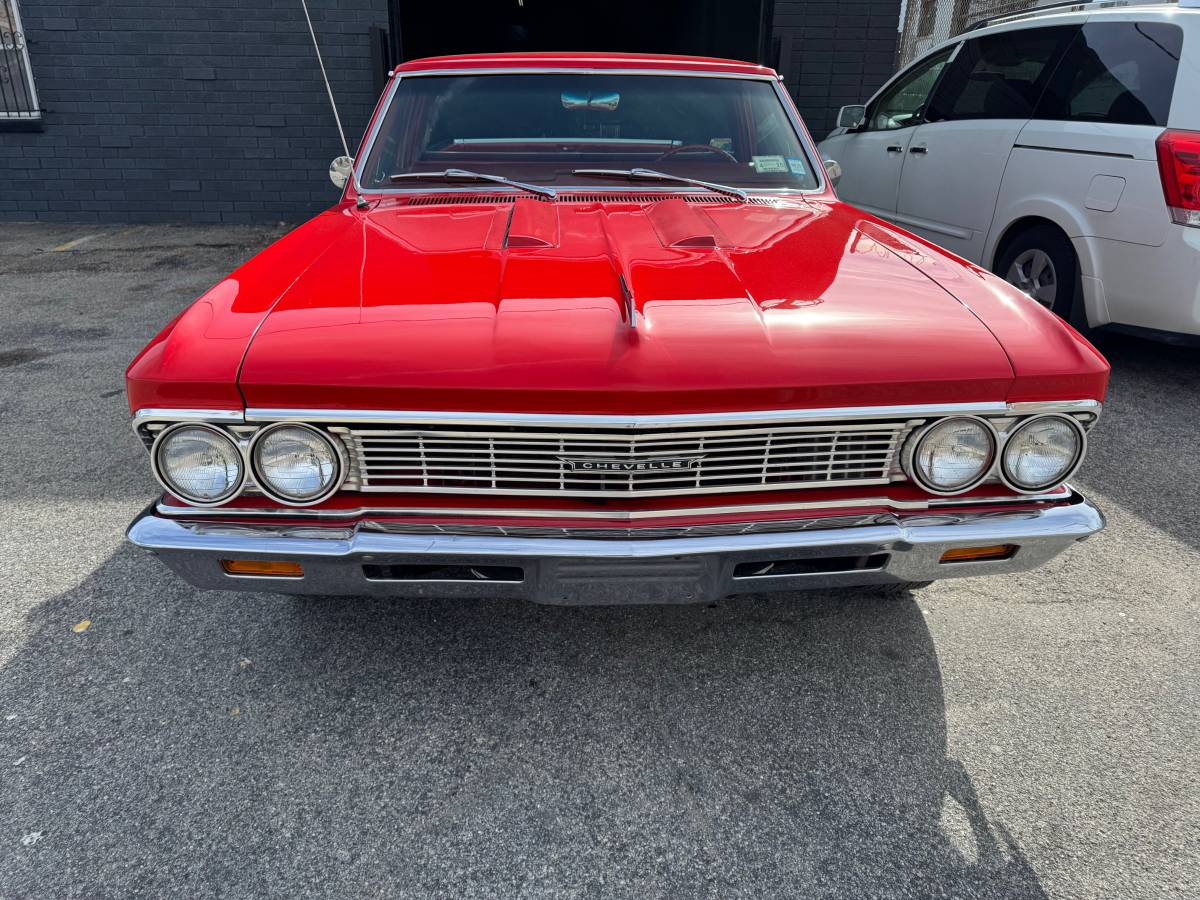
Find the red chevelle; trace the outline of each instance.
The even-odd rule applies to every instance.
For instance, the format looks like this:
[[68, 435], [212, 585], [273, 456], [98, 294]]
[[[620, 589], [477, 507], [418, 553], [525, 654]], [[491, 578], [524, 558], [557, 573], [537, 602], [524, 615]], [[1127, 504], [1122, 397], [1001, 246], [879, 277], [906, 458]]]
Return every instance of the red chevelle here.
[[165, 495], [132, 524], [128, 536], [198, 587], [299, 593], [522, 597], [548, 603], [690, 602], [740, 593], [847, 585], [905, 588], [939, 578], [1029, 570], [1102, 528], [1102, 515], [1066, 481], [1079, 467], [1106, 390], [1108, 364], [1079, 334], [999, 278], [839, 201], [811, 140], [774, 71], [745, 63], [669, 56], [536, 54], [436, 58], [406, 63], [393, 74], [355, 160], [336, 160], [330, 174], [344, 187], [341, 202], [260, 253], [194, 302], [143, 350], [127, 370], [129, 405]]

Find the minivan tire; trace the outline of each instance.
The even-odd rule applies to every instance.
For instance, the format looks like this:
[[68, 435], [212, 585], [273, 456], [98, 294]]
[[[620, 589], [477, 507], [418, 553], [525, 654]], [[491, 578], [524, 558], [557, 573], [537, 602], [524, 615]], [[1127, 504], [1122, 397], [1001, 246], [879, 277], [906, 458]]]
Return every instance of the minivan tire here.
[[[1053, 278], [1054, 292], [1052, 305], [1035, 296], [1035, 300], [1049, 306], [1050, 310], [1085, 334], [1090, 333], [1082, 297], [1077, 257], [1070, 241], [1063, 232], [1051, 225], [1039, 225], [1022, 232], [1010, 241], [996, 259], [993, 271], [1005, 280], [1032, 295], [1034, 290], [1046, 288], [1048, 274]], [[1028, 277], [1047, 262], [1050, 273], [1045, 266], [1037, 271], [1038, 279], [1031, 284]]]

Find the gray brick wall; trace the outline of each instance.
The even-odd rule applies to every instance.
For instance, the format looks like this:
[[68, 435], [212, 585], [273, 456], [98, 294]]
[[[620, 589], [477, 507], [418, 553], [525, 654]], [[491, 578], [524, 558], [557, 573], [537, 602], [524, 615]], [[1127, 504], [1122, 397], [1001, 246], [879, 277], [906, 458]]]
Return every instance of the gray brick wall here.
[[787, 86], [816, 140], [821, 141], [835, 125], [837, 112], [841, 106], [865, 101], [895, 70], [900, 0], [774, 0], [774, 32], [781, 39], [783, 52], [779, 65]]
[[[329, 161], [342, 151], [298, 0], [19, 0], [46, 125], [41, 133], [0, 132], [0, 220], [94, 222], [238, 222], [301, 221], [331, 204], [337, 196], [325, 173]], [[785, 53], [779, 68], [818, 141], [832, 128], [838, 106], [863, 100], [893, 71], [900, 0], [774, 0], [774, 27]], [[308, 0], [353, 152], [376, 100], [367, 27], [387, 24], [387, 0]]]
[[[45, 119], [44, 131], [27, 133], [0, 132], [0, 219], [14, 221], [131, 222], [163, 221], [222, 222], [300, 221], [334, 202], [337, 195], [326, 174], [328, 162], [342, 150], [298, 0], [85, 0], [21, 0], [20, 6]], [[353, 153], [375, 102], [367, 27], [387, 24], [386, 0], [308, 0]]]

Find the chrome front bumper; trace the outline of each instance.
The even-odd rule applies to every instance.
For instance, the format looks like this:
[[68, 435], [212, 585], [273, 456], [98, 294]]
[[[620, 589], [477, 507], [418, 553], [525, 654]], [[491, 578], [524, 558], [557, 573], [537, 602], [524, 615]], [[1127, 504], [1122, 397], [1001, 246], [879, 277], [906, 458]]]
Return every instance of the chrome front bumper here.
[[[1033, 510], [998, 509], [985, 512], [874, 516], [866, 523], [828, 529], [818, 519], [795, 531], [692, 537], [633, 539], [394, 533], [361, 523], [353, 528], [193, 522], [160, 516], [150, 507], [131, 524], [127, 536], [133, 544], [151, 551], [183, 578], [199, 588], [296, 594], [522, 598], [549, 604], [658, 604], [703, 602], [734, 594], [861, 585], [882, 585], [1024, 571], [1035, 568], [1104, 527], [1103, 514], [1076, 492], [1066, 502]], [[277, 560], [301, 563], [304, 576], [293, 578], [228, 575], [221, 560]], [[941, 562], [946, 550], [1011, 543], [1016, 549], [1009, 558], [967, 562]]]

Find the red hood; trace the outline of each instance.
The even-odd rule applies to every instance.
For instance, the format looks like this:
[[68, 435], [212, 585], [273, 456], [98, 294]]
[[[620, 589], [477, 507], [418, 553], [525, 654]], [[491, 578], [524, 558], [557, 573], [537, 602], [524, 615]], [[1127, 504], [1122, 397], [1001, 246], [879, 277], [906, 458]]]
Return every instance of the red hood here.
[[[855, 228], [856, 216], [844, 206], [794, 204], [785, 207], [687, 204], [678, 199], [645, 205], [547, 203], [524, 199], [505, 205], [386, 206], [363, 217], [287, 291], [258, 331], [243, 364], [240, 383], [248, 406], [642, 413], [1003, 398], [1014, 373], [1001, 346], [973, 314], [909, 264]], [[637, 328], [626, 322], [622, 276], [637, 306]]]
[[[1087, 343], [1002, 282], [840, 203], [690, 204], [676, 198], [647, 204], [544, 202], [523, 198], [513, 203], [476, 202], [458, 205], [384, 204], [362, 215], [344, 209], [320, 218], [327, 224], [294, 255], [274, 305], [231, 299], [247, 348], [238, 379], [245, 404], [252, 407], [466, 410], [601, 413], [655, 413], [954, 402], [1016, 399], [1024, 363], [1013, 359], [1010, 343], [1037, 361], [1030, 384], [1066, 400], [1103, 395], [1105, 364]], [[278, 271], [286, 258], [289, 236], [273, 247]], [[636, 328], [629, 326], [624, 282], [636, 308]], [[231, 365], [234, 342], [227, 342], [223, 366]], [[954, 296], [938, 285], [954, 281]]]

